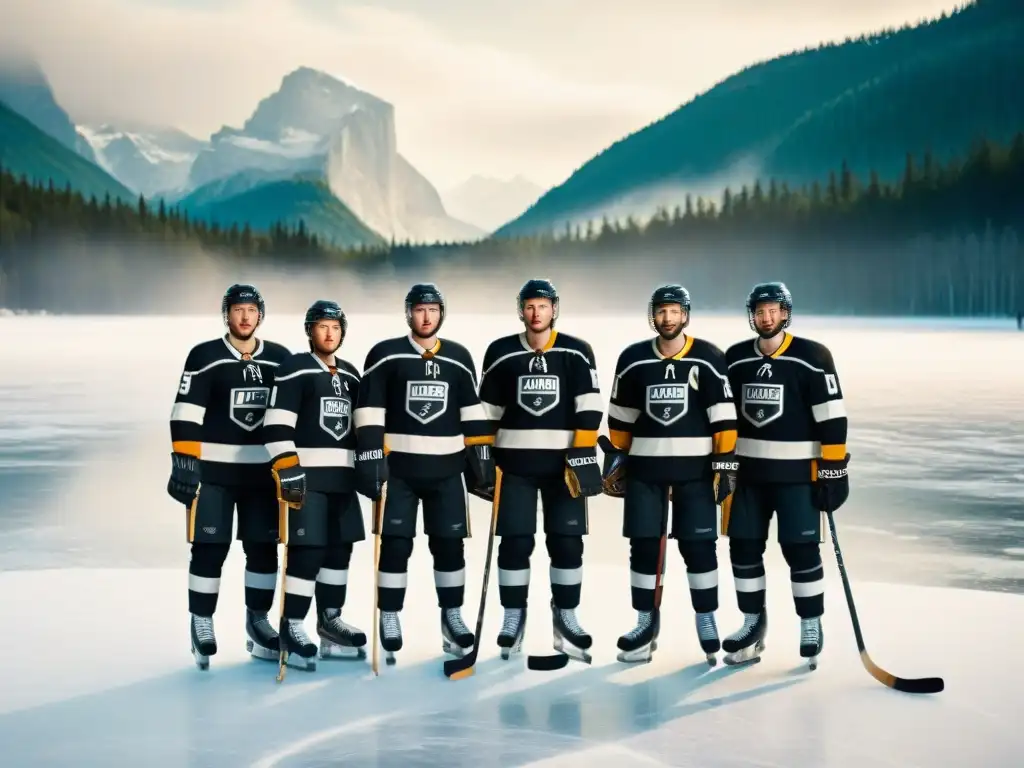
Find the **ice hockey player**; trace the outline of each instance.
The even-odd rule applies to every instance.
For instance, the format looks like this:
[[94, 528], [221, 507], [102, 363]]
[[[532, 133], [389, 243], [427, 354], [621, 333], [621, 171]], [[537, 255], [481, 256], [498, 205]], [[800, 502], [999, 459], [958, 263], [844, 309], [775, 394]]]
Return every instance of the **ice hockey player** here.
[[405, 315], [411, 334], [376, 343], [366, 356], [355, 416], [358, 446], [356, 469], [357, 491], [372, 500], [381, 500], [383, 485], [387, 483], [382, 520], [376, 520], [381, 537], [378, 577], [379, 630], [386, 661], [390, 664], [404, 643], [398, 614], [403, 610], [408, 577], [407, 566], [413, 548], [419, 504], [423, 506], [423, 528], [434, 563], [434, 581], [439, 604], [443, 652], [460, 657], [472, 649], [476, 640], [461, 616], [465, 587], [464, 539], [469, 536], [468, 501], [462, 478], [469, 462], [478, 490], [489, 491], [494, 487], [493, 436], [478, 397], [475, 362], [465, 346], [437, 336], [446, 316], [446, 301], [434, 284], [416, 284], [405, 295]]
[[720, 645], [715, 616], [718, 605], [718, 572], [717, 568], [718, 506], [735, 484], [736, 415], [724, 353], [712, 343], [683, 334], [691, 318], [691, 297], [683, 285], [669, 284], [655, 289], [648, 304], [648, 321], [657, 336], [628, 346], [618, 358], [608, 415], [609, 439], [616, 450], [604, 453], [606, 494], [624, 497], [624, 534], [630, 541], [630, 575], [633, 608], [639, 613], [636, 627], [618, 639], [620, 662], [649, 661], [660, 631], [660, 608], [656, 605], [655, 582], [659, 559], [664, 573], [664, 554], [660, 552], [661, 537], [669, 532], [669, 499], [672, 507], [671, 530], [685, 563], [698, 640], [710, 664], [715, 664]]
[[790, 570], [795, 610], [801, 620], [800, 653], [814, 669], [823, 644], [824, 580], [819, 544], [821, 533], [821, 510], [838, 510], [849, 496], [847, 438], [847, 420], [842, 390], [831, 352], [823, 345], [785, 332], [792, 320], [793, 302], [789, 289], [781, 281], [755, 285], [747, 299], [748, 320], [757, 337], [731, 346], [726, 353], [731, 383], [739, 409], [737, 450], [738, 472], [736, 490], [723, 506], [723, 532], [730, 538], [730, 554], [739, 608], [744, 617], [742, 627], [722, 642], [727, 664], [755, 660], [764, 649], [767, 624], [765, 605], [766, 578], [763, 561], [772, 513], [777, 513], [778, 540]]
[[559, 295], [549, 280], [533, 279], [525, 282], [518, 295], [518, 314], [526, 330], [497, 339], [486, 349], [480, 396], [489, 417], [496, 423], [495, 460], [502, 473], [498, 495], [498, 584], [504, 619], [497, 641], [504, 659], [521, 650], [526, 623], [530, 568], [537, 527], [537, 498], [540, 493], [547, 550], [550, 558], [551, 606], [556, 650], [589, 664], [592, 638], [579, 624], [576, 613], [581, 598], [583, 537], [588, 531], [587, 498], [602, 493], [601, 474], [595, 445], [603, 411], [594, 354], [588, 342], [553, 329], [559, 314]]
[[291, 355], [278, 369], [263, 432], [280, 503], [288, 505], [287, 520], [282, 520], [281, 540], [286, 544], [286, 564], [280, 637], [289, 665], [315, 669], [317, 648], [304, 631], [304, 621], [315, 593], [320, 658], [365, 657], [366, 634], [342, 620], [341, 614], [346, 598], [349, 565], [354, 543], [366, 539], [362, 517], [354, 487], [354, 461], [356, 441], [352, 418], [361, 378], [355, 366], [336, 356], [347, 334], [347, 318], [337, 302], [318, 300], [307, 309], [303, 323], [311, 351]]
[[237, 538], [241, 540], [246, 559], [245, 586], [247, 649], [256, 659], [278, 659], [278, 634], [266, 616], [273, 603], [277, 570], [278, 510], [268, 457], [261, 432], [277, 367], [291, 354], [285, 347], [254, 336], [265, 316], [265, 301], [253, 285], [235, 284], [227, 289], [220, 304], [227, 335], [194, 346], [187, 356], [171, 415], [172, 467], [167, 493], [187, 507], [187, 535], [192, 548], [189, 575], [189, 602], [192, 651], [198, 666], [205, 670], [217, 649], [213, 621], [218, 598], [222, 568], [230, 547], [234, 513], [237, 508]]

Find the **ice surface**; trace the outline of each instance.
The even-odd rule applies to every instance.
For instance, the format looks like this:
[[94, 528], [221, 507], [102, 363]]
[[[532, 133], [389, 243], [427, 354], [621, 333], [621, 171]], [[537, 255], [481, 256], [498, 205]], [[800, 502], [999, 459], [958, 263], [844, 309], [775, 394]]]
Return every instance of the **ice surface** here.
[[[868, 676], [858, 658], [834, 563], [830, 563], [824, 652], [819, 670], [805, 673], [797, 652], [798, 632], [786, 575], [774, 558], [768, 580], [771, 627], [765, 659], [753, 668], [707, 668], [697, 647], [681, 564], [673, 552], [665, 592], [666, 619], [659, 650], [651, 665], [629, 666], [615, 662], [615, 638], [632, 626], [627, 565], [586, 567], [581, 622], [596, 638], [594, 664], [548, 673], [526, 671], [522, 660], [500, 661], [494, 642], [501, 616], [493, 584], [477, 675], [462, 681], [445, 680], [428, 553], [419, 546], [411, 561], [412, 582], [403, 619], [407, 643], [396, 664], [373, 679], [367, 662], [323, 662], [314, 674], [291, 670], [283, 684], [274, 682], [275, 665], [249, 659], [244, 652], [242, 558], [237, 550], [228, 559], [216, 622], [220, 650], [206, 673], [195, 669], [188, 651], [185, 562], [176, 570], [59, 570], [0, 573], [0, 609], [10, 623], [0, 639], [0, 651], [10, 662], [0, 697], [0, 734], [5, 766], [287, 766], [486, 767], [763, 766], [806, 768], [885, 766], [1017, 766], [1024, 739], [1016, 719], [1024, 668], [1016, 651], [1024, 642], [1024, 598], [1014, 595], [860, 582], [854, 585], [869, 650], [877, 663], [899, 676], [944, 676], [947, 688], [941, 695], [917, 697], [889, 690]], [[549, 589], [543, 550], [535, 558], [527, 652], [550, 652], [550, 618], [544, 607]], [[370, 632], [370, 545], [355, 550], [346, 618]], [[478, 535], [468, 545], [470, 582], [466, 605], [477, 604], [484, 540]], [[730, 581], [723, 577], [720, 629], [726, 634], [739, 623]]]

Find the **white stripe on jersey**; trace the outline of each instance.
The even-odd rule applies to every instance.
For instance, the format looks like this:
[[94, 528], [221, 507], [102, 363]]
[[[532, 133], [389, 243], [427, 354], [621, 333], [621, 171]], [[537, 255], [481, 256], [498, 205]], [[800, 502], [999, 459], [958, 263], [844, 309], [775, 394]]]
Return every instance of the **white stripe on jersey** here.
[[573, 430], [508, 429], [499, 429], [495, 439], [495, 448], [526, 450], [566, 450], [571, 447], [575, 434]]
[[705, 437], [634, 437], [629, 449], [629, 456], [656, 457], [696, 457], [710, 455], [714, 446], [711, 436]]
[[301, 466], [308, 467], [345, 468], [354, 468], [354, 451], [341, 448], [310, 448], [298, 447], [296, 452]]
[[204, 420], [206, 409], [205, 407], [186, 402], [178, 402], [173, 405], [170, 421], [184, 421], [202, 425]]
[[487, 419], [491, 421], [499, 421], [502, 417], [505, 411], [505, 407], [481, 401], [481, 405], [483, 408]]
[[639, 417], [641, 410], [622, 406], [611, 402], [609, 406], [608, 416], [626, 423], [634, 423]]
[[720, 421], [737, 420], [737, 415], [735, 405], [729, 402], [715, 404], [707, 409], [708, 420], [712, 423]]
[[279, 426], [291, 428], [295, 428], [297, 421], [298, 414], [289, 410], [277, 408], [270, 408], [266, 413], [263, 425], [264, 427]]
[[385, 437], [385, 444], [390, 452], [394, 452], [427, 456], [437, 456], [448, 455], [460, 452], [465, 449], [464, 439], [462, 435], [446, 436], [431, 436], [395, 434], [387, 433]]
[[240, 446], [217, 443], [207, 443], [203, 442], [201, 448], [201, 461], [232, 464], [259, 464], [269, 462], [267, 447], [260, 445], [246, 445]]
[[592, 392], [576, 396], [575, 401], [575, 408], [576, 412], [587, 411], [592, 411], [603, 412], [603, 402], [602, 397], [599, 392]]
[[820, 457], [821, 446], [819, 442], [804, 441], [792, 442], [765, 440], [739, 437], [737, 441], [736, 455], [759, 459], [782, 460], [800, 460], [815, 459]]
[[365, 407], [356, 408], [354, 412], [355, 426], [358, 429], [365, 427], [372, 426], [385, 427], [386, 412], [386, 408], [369, 407]]
[[836, 400], [831, 400], [812, 406], [812, 413], [815, 421], [820, 422], [838, 418], [843, 418], [847, 417], [844, 401], [841, 398]]
[[471, 421], [488, 421], [488, 416], [482, 404], [474, 404], [460, 409], [460, 420], [464, 422]]
[[287, 453], [296, 453], [296, 446], [294, 442], [289, 440], [290, 441], [285, 441], [273, 442], [266, 444], [266, 450], [269, 456], [275, 458]]

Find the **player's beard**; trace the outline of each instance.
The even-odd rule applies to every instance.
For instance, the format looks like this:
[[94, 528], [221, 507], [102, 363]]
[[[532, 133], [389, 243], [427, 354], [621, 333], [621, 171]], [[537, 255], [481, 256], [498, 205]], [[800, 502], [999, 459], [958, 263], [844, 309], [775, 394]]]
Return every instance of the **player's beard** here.
[[756, 332], [761, 339], [771, 339], [778, 335], [783, 329], [785, 323], [785, 319], [779, 321], [768, 330], [762, 330], [761, 325], [756, 325]]
[[416, 338], [423, 339], [428, 339], [434, 336], [439, 332], [440, 322], [433, 324], [428, 332], [422, 332], [416, 323], [411, 324], [411, 332]]
[[240, 342], [247, 342], [252, 338], [256, 331], [258, 326], [253, 326], [248, 332], [244, 332], [230, 325], [229, 326], [229, 333], [231, 337]]
[[679, 322], [671, 333], [666, 333], [662, 325], [656, 324], [656, 328], [659, 335], [664, 341], [673, 341], [683, 332], [685, 327], [683, 323]]
[[329, 348], [328, 348], [316, 342], [312, 342], [314, 350], [318, 355], [329, 356], [337, 353], [343, 342], [343, 338]]

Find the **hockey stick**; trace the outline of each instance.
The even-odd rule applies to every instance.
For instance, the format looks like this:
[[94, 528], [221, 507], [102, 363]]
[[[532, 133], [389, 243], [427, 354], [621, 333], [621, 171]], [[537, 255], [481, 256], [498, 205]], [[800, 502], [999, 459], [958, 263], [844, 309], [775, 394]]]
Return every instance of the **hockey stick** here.
[[480, 602], [476, 626], [474, 646], [471, 652], [461, 658], [446, 660], [443, 665], [443, 670], [446, 677], [455, 680], [463, 679], [474, 674], [482, 632], [486, 601], [498, 515], [501, 483], [501, 468], [495, 468], [496, 478], [491, 517], [491, 521], [481, 591]]
[[861, 660], [865, 668], [871, 676], [884, 685], [902, 692], [917, 694], [934, 694], [944, 690], [944, 680], [940, 677], [916, 678], [900, 678], [876, 665], [867, 653], [853, 598], [851, 587], [842, 556], [832, 510], [826, 509], [829, 526], [835, 554], [844, 589], [857, 645]]
[[[288, 527], [289, 523], [288, 514], [288, 504], [282, 501], [279, 505], [279, 543], [283, 544], [280, 584], [279, 633], [284, 620], [286, 592], [286, 579], [288, 552]], [[286, 675], [288, 655], [284, 638], [279, 636], [279, 664], [276, 682], [282, 683]]]
[[372, 584], [373, 588], [373, 616], [372, 639], [372, 657], [371, 666], [374, 677], [379, 675], [379, 624], [380, 620], [378, 598], [379, 561], [380, 557], [382, 520], [385, 500], [386, 484], [381, 489], [380, 498], [373, 502], [374, 528], [374, 559]]

